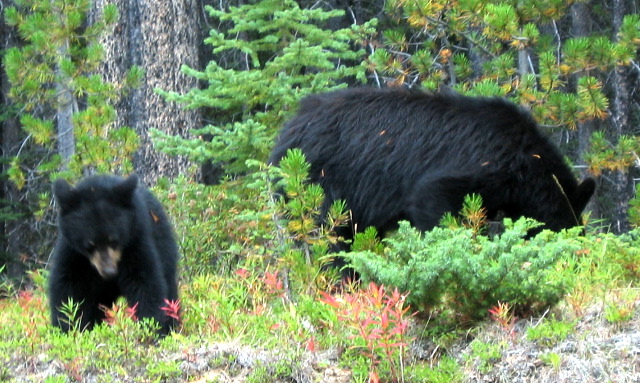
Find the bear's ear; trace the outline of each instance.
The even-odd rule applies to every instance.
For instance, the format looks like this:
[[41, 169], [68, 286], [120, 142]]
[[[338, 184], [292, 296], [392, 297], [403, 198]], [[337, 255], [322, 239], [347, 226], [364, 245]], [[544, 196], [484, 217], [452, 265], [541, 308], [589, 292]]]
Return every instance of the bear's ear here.
[[115, 196], [119, 201], [125, 205], [129, 205], [132, 201], [133, 195], [138, 185], [138, 177], [134, 174], [132, 174], [117, 185], [113, 187], [113, 192]]
[[595, 191], [596, 187], [596, 181], [592, 178], [588, 177], [581, 182], [575, 194], [573, 204], [577, 214], [581, 214], [583, 210], [586, 206]]
[[76, 190], [64, 179], [59, 178], [53, 183], [52, 190], [54, 197], [61, 211], [62, 212], [66, 212], [71, 210], [79, 203], [79, 199]]

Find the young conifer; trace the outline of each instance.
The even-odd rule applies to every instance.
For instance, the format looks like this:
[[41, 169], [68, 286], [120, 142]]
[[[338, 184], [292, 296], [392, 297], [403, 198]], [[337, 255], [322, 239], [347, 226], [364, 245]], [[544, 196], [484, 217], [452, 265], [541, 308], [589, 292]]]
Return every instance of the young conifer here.
[[372, 30], [373, 23], [333, 31], [326, 28], [329, 20], [343, 15], [343, 11], [326, 11], [322, 9], [303, 9], [293, 0], [265, 0], [222, 11], [207, 6], [209, 14], [227, 28], [213, 29], [204, 42], [212, 46], [215, 58], [201, 71], [185, 66], [182, 71], [201, 80], [205, 86], [201, 89], [193, 89], [185, 94], [159, 90], [167, 99], [185, 104], [187, 108], [204, 107], [211, 124], [192, 132], [199, 138], [191, 139], [169, 136], [155, 130], [157, 146], [168, 153], [186, 155], [199, 162], [211, 159], [224, 164], [226, 174], [237, 174], [247, 172], [246, 159], [266, 160], [276, 135], [284, 120], [294, 112], [299, 99], [308, 94], [344, 87], [347, 81], [362, 82], [365, 76], [364, 53], [358, 46]]
[[106, 83], [97, 73], [104, 52], [98, 38], [114, 23], [119, 15], [114, 5], [105, 6], [103, 14], [93, 23], [88, 23], [87, 16], [92, 3], [86, 0], [62, 1], [36, 0], [15, 0], [15, 5], [6, 9], [5, 18], [8, 25], [14, 27], [22, 40], [23, 44], [8, 50], [3, 61], [11, 87], [9, 93], [25, 134], [24, 145], [30, 150], [24, 150], [13, 159], [9, 173], [10, 177], [19, 188], [24, 187], [28, 179], [45, 177], [64, 171], [68, 177], [77, 176], [89, 168], [104, 172], [131, 171], [130, 157], [137, 146], [137, 136], [133, 130], [125, 127], [115, 128], [111, 126], [115, 118], [114, 103], [121, 92], [125, 91], [136, 83], [142, 74], [138, 68], [133, 68], [121, 85]]

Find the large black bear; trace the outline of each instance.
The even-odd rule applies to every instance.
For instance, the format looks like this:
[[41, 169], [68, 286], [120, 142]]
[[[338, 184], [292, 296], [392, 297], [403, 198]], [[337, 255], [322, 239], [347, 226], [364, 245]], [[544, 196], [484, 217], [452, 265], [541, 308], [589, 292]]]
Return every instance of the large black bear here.
[[289, 148], [301, 148], [311, 165], [310, 181], [322, 185], [326, 196], [323, 208], [323, 216], [334, 200], [343, 199], [351, 211], [354, 231], [374, 225], [382, 235], [400, 220], [409, 220], [417, 229], [428, 230], [437, 225], [445, 212], [458, 213], [465, 195], [472, 193], [481, 194], [490, 219], [500, 212], [507, 217], [527, 216], [544, 223], [546, 228], [558, 230], [582, 224], [580, 216], [595, 189], [595, 180], [588, 178], [579, 184], [554, 145], [540, 133], [532, 116], [514, 104], [499, 98], [471, 98], [452, 93], [433, 94], [415, 90], [354, 88], [309, 96], [302, 100], [298, 113], [283, 127], [269, 161], [277, 165]]
[[106, 316], [101, 306], [110, 307], [119, 296], [124, 296], [131, 307], [136, 307], [137, 318], [153, 318], [161, 325], [160, 334], [166, 334], [176, 323], [176, 319], [167, 315], [161, 308], [167, 305], [165, 300], [178, 301], [176, 268], [178, 257], [178, 250], [171, 225], [161, 205], [146, 188], [138, 184], [135, 174], [125, 179], [107, 175], [98, 175], [85, 178], [74, 189], [63, 179], [57, 179], [53, 185], [53, 194], [59, 207], [58, 228], [58, 238], [53, 254], [48, 291], [52, 324], [66, 331], [70, 330], [69, 318], [61, 311], [61, 306], [71, 298], [81, 306], [77, 317], [81, 330], [90, 329]]

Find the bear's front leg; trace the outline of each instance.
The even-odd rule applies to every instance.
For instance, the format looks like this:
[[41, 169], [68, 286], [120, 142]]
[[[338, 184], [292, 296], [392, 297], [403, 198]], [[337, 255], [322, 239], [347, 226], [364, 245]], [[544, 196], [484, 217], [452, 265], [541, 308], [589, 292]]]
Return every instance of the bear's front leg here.
[[51, 315], [51, 322], [53, 326], [59, 327], [62, 331], [67, 332], [74, 330], [90, 330], [105, 317], [104, 313], [100, 308], [96, 297], [91, 294], [92, 288], [89, 283], [85, 283], [81, 280], [60, 276], [57, 278], [51, 278], [49, 285], [49, 295]]
[[167, 304], [164, 301], [167, 296], [167, 287], [160, 273], [149, 270], [145, 273], [139, 272], [125, 273], [120, 280], [120, 288], [127, 301], [129, 307], [135, 307], [135, 314], [138, 319], [153, 318], [160, 326], [159, 334], [166, 335], [171, 329], [169, 318], [161, 308]]

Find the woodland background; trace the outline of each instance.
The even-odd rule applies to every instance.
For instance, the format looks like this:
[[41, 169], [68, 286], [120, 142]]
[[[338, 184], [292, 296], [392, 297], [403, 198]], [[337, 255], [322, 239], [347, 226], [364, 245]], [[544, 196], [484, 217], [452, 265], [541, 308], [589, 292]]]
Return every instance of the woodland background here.
[[[560, 146], [580, 178], [588, 173], [598, 178], [597, 194], [588, 208], [590, 225], [598, 230], [624, 233], [634, 226], [639, 121], [638, 2], [634, 0], [594, 1], [551, 0], [499, 1], [478, 0], [308, 1], [203, 1], [100, 0], [2, 1], [0, 27], [2, 131], [0, 138], [2, 170], [0, 177], [0, 261], [9, 277], [19, 277], [25, 270], [44, 266], [51, 251], [55, 216], [49, 189], [52, 178], [63, 176], [73, 180], [91, 172], [138, 173], [149, 186], [184, 174], [200, 183], [239, 182], [251, 171], [244, 165], [247, 159], [263, 161], [282, 122], [295, 111], [297, 101], [306, 94], [344, 85], [448, 87], [467, 94], [505, 96], [531, 109], [547, 134]], [[303, 13], [282, 16], [279, 11], [296, 9]]]
[[[640, 110], [639, 77], [640, 18], [638, 0], [388, 0], [384, 1], [202, 0], [0, 0], [0, 121], [3, 130], [0, 139], [0, 381], [23, 382], [440, 382], [638, 382], [640, 378], [640, 198], [637, 190]], [[460, 216], [450, 216], [430, 232], [419, 233], [405, 222], [383, 241], [369, 228], [357, 234], [349, 252], [341, 254], [362, 277], [358, 284], [343, 283], [328, 251], [336, 239], [333, 227], [344, 224], [349, 215], [338, 202], [327, 217], [320, 217], [323, 189], [305, 182], [308, 166], [300, 152], [293, 152], [276, 167], [264, 164], [278, 131], [306, 94], [362, 85], [377, 87], [449, 88], [468, 95], [506, 97], [530, 110], [546, 134], [559, 146], [578, 177], [595, 176], [599, 186], [585, 216], [588, 226], [555, 233], [545, 231], [530, 239], [525, 233], [537, 224], [528, 220], [504, 221], [504, 233], [488, 236], [478, 198], [468, 198]], [[152, 323], [136, 320], [135, 309], [122, 300], [104, 309], [107, 320], [89, 333], [77, 328], [65, 335], [49, 324], [46, 294], [47, 264], [55, 239], [56, 217], [50, 182], [59, 176], [74, 182], [90, 173], [138, 174], [161, 200], [174, 224], [180, 251], [180, 327], [163, 339], [155, 338]], [[71, 324], [77, 323], [77, 301], [64, 306]], [[288, 201], [274, 199], [275, 187], [287, 192]], [[174, 304], [167, 315], [178, 315]]]

